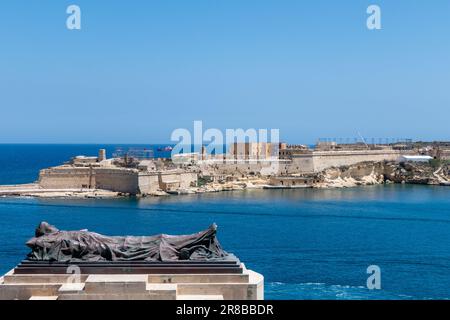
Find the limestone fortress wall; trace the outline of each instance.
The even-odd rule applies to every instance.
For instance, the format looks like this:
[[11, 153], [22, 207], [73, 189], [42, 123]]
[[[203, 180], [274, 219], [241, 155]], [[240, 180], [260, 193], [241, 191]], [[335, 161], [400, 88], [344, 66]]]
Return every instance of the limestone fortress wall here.
[[93, 170], [95, 174], [95, 188], [133, 194], [139, 194], [139, 180], [138, 176], [139, 174], [138, 170], [133, 169], [119, 168], [97, 168]]
[[46, 189], [75, 189], [88, 188], [91, 186], [95, 186], [95, 176], [92, 172], [90, 168], [76, 168], [66, 167], [60, 166], [62, 167], [55, 167], [41, 170], [39, 174], [39, 178], [38, 182], [40, 187]]
[[215, 176], [229, 176], [240, 177], [255, 174], [261, 174], [262, 176], [308, 174], [318, 173], [328, 168], [353, 165], [361, 162], [374, 161], [372, 162], [385, 161], [396, 161], [404, 152], [397, 150], [385, 149], [379, 150], [365, 150], [325, 151], [308, 151], [297, 153], [293, 153], [281, 158], [263, 162], [247, 160], [243, 161], [213, 162], [204, 161], [199, 164], [202, 173], [206, 175]]
[[41, 188], [46, 189], [100, 189], [132, 194], [149, 194], [159, 191], [157, 190], [169, 191], [186, 188], [197, 185], [197, 173], [185, 172], [174, 170], [147, 172], [143, 172], [136, 169], [108, 167], [74, 167], [65, 165], [46, 169], [40, 171], [38, 183]]
[[353, 165], [361, 162], [374, 161], [372, 162], [387, 161], [395, 161], [402, 155], [401, 151], [397, 150], [381, 149], [383, 150], [372, 150], [352, 151], [348, 150], [344, 151], [314, 151], [312, 155], [313, 169], [314, 172], [319, 172], [331, 167], [336, 167]]

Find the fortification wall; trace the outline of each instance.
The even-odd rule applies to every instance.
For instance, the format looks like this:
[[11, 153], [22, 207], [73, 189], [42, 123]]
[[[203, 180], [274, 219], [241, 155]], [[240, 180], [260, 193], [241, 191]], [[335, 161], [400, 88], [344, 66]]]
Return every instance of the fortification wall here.
[[450, 160], [450, 149], [443, 149], [441, 152], [440, 159], [443, 160]]
[[135, 194], [139, 193], [139, 186], [138, 171], [136, 170], [130, 169], [96, 168], [95, 171], [96, 188], [101, 189], [109, 190], [117, 192], [122, 192], [126, 193]]
[[198, 175], [197, 173], [187, 172], [185, 173], [180, 174], [181, 182], [180, 186], [183, 188], [187, 188], [193, 186], [197, 186], [198, 184]]
[[158, 189], [160, 189], [158, 173], [144, 173], [140, 172], [138, 177], [139, 191], [143, 194], [147, 194], [152, 193], [158, 191]]
[[232, 176], [236, 177], [245, 176], [253, 173], [265, 176], [280, 175], [303, 174], [316, 173], [328, 168], [333, 167], [348, 166], [362, 162], [371, 161], [375, 162], [384, 161], [396, 161], [402, 152], [395, 150], [350, 150], [348, 151], [314, 151], [309, 153], [293, 155], [291, 159], [280, 159], [280, 161], [266, 162], [232, 162], [209, 164], [200, 164], [203, 174], [214, 176]]
[[362, 151], [314, 151], [312, 157], [313, 158], [314, 172], [319, 172], [325, 169], [332, 167], [347, 166], [355, 164], [362, 162], [371, 161], [396, 161], [402, 153], [397, 150], [364, 150]]
[[40, 171], [38, 184], [41, 188], [56, 189], [71, 189], [95, 187], [96, 182], [95, 175], [90, 168], [51, 168], [49, 169], [44, 169]]
[[251, 161], [232, 161], [212, 163], [203, 163], [199, 165], [203, 174], [205, 175], [218, 176], [233, 176], [238, 178], [244, 176], [244, 177], [250, 174], [259, 175], [270, 175], [277, 174], [278, 172], [279, 165], [278, 161], [258, 161], [255, 160]]
[[187, 172], [178, 172], [176, 173], [161, 173], [161, 182], [165, 183], [168, 182], [175, 182], [175, 181], [179, 183], [180, 188], [186, 188], [197, 185], [197, 181], [198, 177], [197, 173]]
[[85, 168], [79, 167], [56, 167], [42, 170], [41, 169], [39, 180], [39, 187], [49, 189], [64, 189], [93, 188], [133, 194], [145, 193], [152, 193], [161, 189], [161, 182], [178, 182], [179, 188], [186, 188], [197, 185], [198, 174], [191, 172], [140, 172], [135, 169], [118, 168], [96, 167], [92, 168], [86, 167]]
[[289, 164], [284, 165], [280, 167], [280, 174], [287, 174], [306, 173], [310, 173], [314, 172], [314, 160], [311, 154], [306, 154], [304, 155], [298, 155], [294, 156]]

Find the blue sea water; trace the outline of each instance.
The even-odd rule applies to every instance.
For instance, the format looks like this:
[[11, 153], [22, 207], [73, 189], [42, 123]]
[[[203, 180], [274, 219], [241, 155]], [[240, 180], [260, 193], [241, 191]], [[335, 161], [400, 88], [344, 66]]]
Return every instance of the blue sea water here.
[[[14, 267], [29, 252], [23, 243], [33, 235], [34, 229], [42, 219], [64, 230], [85, 228], [109, 235], [147, 235], [160, 233], [181, 234], [196, 232], [215, 222], [219, 225], [218, 237], [224, 248], [238, 256], [247, 267], [263, 274], [265, 278], [265, 298], [271, 299], [450, 299], [450, 189], [446, 187], [389, 185], [341, 189], [319, 190], [314, 189], [296, 190], [255, 190], [154, 198], [102, 200], [71, 200], [0, 198], [0, 272], [4, 273]], [[35, 181], [39, 169], [58, 164], [77, 154], [95, 155], [100, 145], [0, 145], [0, 185]], [[367, 276], [366, 270], [369, 265], [378, 265], [381, 270], [381, 290], [369, 290], [366, 286]], [[115, 146], [105, 146], [110, 150]]]

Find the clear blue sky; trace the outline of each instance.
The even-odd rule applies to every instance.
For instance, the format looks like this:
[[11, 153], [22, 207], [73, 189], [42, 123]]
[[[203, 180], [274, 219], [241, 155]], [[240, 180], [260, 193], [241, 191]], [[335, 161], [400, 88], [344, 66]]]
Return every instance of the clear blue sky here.
[[[79, 143], [167, 143], [174, 128], [191, 128], [194, 120], [202, 120], [207, 128], [279, 128], [283, 140], [298, 143], [312, 143], [319, 137], [355, 137], [358, 132], [367, 137], [410, 137], [416, 139], [450, 139], [450, 0], [337, 1], [261, 0], [154, 0], [150, 1], [50, 0], [7, 0], [0, 3], [0, 142]], [[377, 3], [382, 9], [382, 31], [369, 31], [366, 27], [366, 7]], [[71, 4], [80, 5], [82, 12], [82, 31], [66, 30], [66, 7]]]

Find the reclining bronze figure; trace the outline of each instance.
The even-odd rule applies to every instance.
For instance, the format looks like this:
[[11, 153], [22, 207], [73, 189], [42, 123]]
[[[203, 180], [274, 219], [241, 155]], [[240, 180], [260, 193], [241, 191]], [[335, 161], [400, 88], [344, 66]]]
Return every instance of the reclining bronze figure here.
[[206, 230], [194, 234], [175, 236], [163, 234], [151, 236], [107, 236], [85, 230], [75, 231], [61, 231], [46, 222], [41, 222], [35, 232], [35, 237], [27, 241], [26, 245], [33, 250], [27, 255], [27, 260], [32, 261], [78, 262], [127, 261], [159, 261], [166, 262], [183, 260], [202, 261], [212, 261], [225, 259], [230, 255], [223, 250], [216, 237], [217, 225], [213, 224]]

